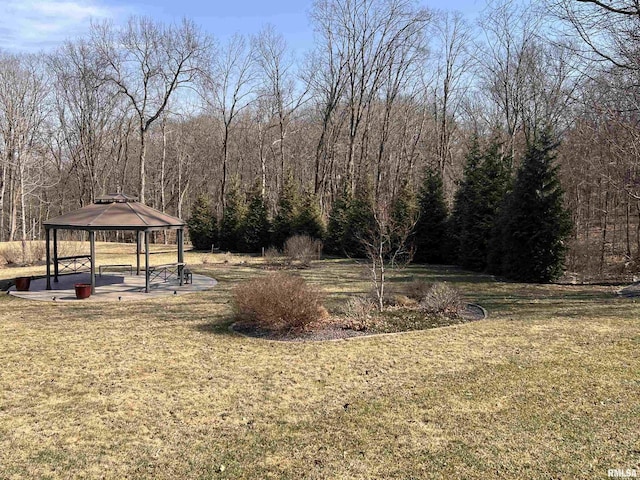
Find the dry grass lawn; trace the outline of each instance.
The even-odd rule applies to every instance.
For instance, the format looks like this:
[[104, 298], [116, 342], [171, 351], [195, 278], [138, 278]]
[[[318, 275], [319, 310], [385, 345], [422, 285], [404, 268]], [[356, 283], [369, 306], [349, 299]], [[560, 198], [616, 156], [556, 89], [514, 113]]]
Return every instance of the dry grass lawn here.
[[[391, 280], [399, 283], [413, 276], [454, 282], [468, 299], [484, 305], [491, 315], [487, 320], [421, 332], [320, 343], [286, 343], [244, 338], [229, 333], [227, 326], [232, 321], [229, 291], [238, 281], [263, 273], [256, 258], [188, 253], [193, 271], [217, 278], [220, 283], [212, 292], [132, 303], [87, 305], [36, 303], [0, 294], [0, 478], [310, 478], [403, 478], [507, 478], [540, 479], [607, 478], [608, 468], [640, 468], [640, 303], [615, 297], [612, 287], [542, 286], [501, 283], [457, 270], [412, 268], [396, 273]], [[348, 295], [369, 290], [360, 267], [349, 261], [326, 260], [301, 273], [329, 292], [328, 307], [335, 310]], [[99, 245], [101, 263], [118, 263], [133, 251], [132, 246]], [[44, 271], [44, 267], [0, 270], [0, 279]], [[169, 262], [173, 256], [158, 254], [153, 263]]]

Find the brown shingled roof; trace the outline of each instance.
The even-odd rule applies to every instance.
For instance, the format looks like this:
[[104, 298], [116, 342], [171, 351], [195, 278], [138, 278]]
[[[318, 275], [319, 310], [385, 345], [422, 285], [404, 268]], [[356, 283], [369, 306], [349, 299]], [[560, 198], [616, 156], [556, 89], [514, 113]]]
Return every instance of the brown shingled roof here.
[[49, 219], [44, 222], [45, 227], [57, 229], [100, 230], [151, 230], [170, 229], [184, 226], [186, 222], [176, 217], [170, 216], [136, 201], [132, 201], [133, 197], [121, 194], [99, 197], [98, 202], [54, 218]]

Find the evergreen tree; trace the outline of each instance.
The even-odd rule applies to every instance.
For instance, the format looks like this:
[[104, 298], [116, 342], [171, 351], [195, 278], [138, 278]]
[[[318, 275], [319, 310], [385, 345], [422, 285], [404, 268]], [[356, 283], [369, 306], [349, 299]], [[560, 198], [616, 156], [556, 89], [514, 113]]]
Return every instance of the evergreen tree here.
[[450, 228], [453, 252], [456, 263], [461, 264], [461, 256], [462, 245], [468, 246], [467, 238], [470, 236], [470, 232], [473, 219], [473, 206], [477, 201], [477, 192], [479, 180], [478, 168], [482, 161], [482, 155], [478, 137], [474, 136], [469, 147], [466, 157], [466, 161], [463, 173], [463, 178], [455, 195], [452, 216], [450, 222]]
[[414, 190], [408, 182], [405, 182], [399, 191], [391, 204], [390, 218], [391, 238], [391, 242], [390, 251], [396, 251], [401, 243], [405, 245], [407, 252], [406, 258], [410, 261], [413, 254], [414, 246], [414, 230], [419, 211], [418, 200]]
[[299, 214], [300, 204], [298, 190], [292, 175], [288, 174], [286, 179], [279, 194], [278, 202], [275, 216], [273, 222], [272, 244], [281, 249], [286, 239], [295, 233], [296, 220]]
[[204, 195], [200, 195], [196, 199], [193, 206], [191, 215], [187, 223], [189, 231], [189, 236], [193, 245], [196, 250], [209, 250], [217, 240], [217, 221], [208, 198]]
[[448, 214], [444, 198], [444, 190], [441, 175], [428, 167], [421, 187], [419, 199], [419, 216], [415, 231], [415, 245], [416, 249], [414, 260], [423, 263], [446, 263], [450, 257], [450, 244], [448, 236], [448, 228], [447, 224]]
[[313, 193], [309, 191], [305, 194], [297, 216], [296, 215], [294, 230], [296, 234], [305, 235], [322, 240], [325, 235], [325, 229], [317, 198]]
[[480, 151], [478, 139], [474, 138], [468, 155], [462, 184], [456, 195], [453, 225], [455, 229], [457, 248], [457, 256], [459, 264], [469, 269], [481, 271], [486, 269], [492, 237], [498, 217], [499, 208], [510, 185], [510, 179], [511, 159], [503, 155], [501, 151], [501, 144], [495, 139], [483, 154]]
[[259, 252], [262, 247], [268, 246], [270, 235], [270, 225], [266, 206], [261, 193], [260, 185], [256, 184], [250, 193], [247, 210], [241, 225], [239, 239], [239, 247], [240, 251], [249, 252]]
[[329, 219], [325, 244], [325, 250], [331, 254], [362, 258], [365, 254], [361, 239], [375, 227], [375, 220], [373, 210], [373, 201], [370, 184], [366, 183], [358, 186], [353, 196], [347, 185], [343, 186], [340, 194], [334, 201]]
[[234, 180], [226, 195], [226, 204], [220, 228], [220, 242], [221, 248], [225, 250], [238, 251], [241, 249], [241, 242], [242, 228], [246, 211], [246, 207], [245, 198], [240, 189], [239, 182]]
[[502, 228], [504, 246], [503, 275], [515, 280], [533, 282], [548, 282], [557, 279], [562, 273], [566, 247], [565, 241], [571, 231], [570, 214], [563, 208], [563, 191], [558, 179], [558, 167], [554, 165], [556, 144], [552, 138], [551, 132], [547, 129], [541, 133], [538, 139], [529, 146], [517, 174], [513, 190], [506, 201], [504, 214], [501, 218], [503, 223]]
[[349, 217], [349, 206], [352, 200], [352, 196], [346, 187], [341, 190], [339, 194], [334, 200], [328, 221], [326, 239], [325, 238], [324, 248], [326, 252], [335, 255], [344, 255], [345, 247], [344, 243], [348, 227]]
[[342, 243], [344, 254], [350, 257], [362, 258], [367, 255], [362, 244], [362, 238], [368, 235], [375, 227], [375, 220], [373, 208], [373, 196], [371, 186], [369, 182], [363, 182], [356, 190], [355, 194], [348, 205], [347, 216], [347, 222]]

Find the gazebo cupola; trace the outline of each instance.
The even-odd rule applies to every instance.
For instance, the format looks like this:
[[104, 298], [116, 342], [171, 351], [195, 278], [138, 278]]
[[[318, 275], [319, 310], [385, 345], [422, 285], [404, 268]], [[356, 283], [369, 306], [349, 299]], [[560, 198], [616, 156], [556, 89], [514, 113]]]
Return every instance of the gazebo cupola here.
[[[149, 233], [153, 231], [169, 230], [176, 229], [177, 233], [179, 275], [182, 276], [182, 266], [184, 262], [184, 234], [185, 222], [179, 218], [171, 216], [138, 202], [136, 198], [122, 193], [104, 195], [96, 198], [95, 203], [76, 210], [45, 221], [46, 239], [47, 289], [51, 289], [51, 232], [53, 232], [53, 251], [54, 281], [58, 281], [58, 247], [57, 230], [83, 230], [89, 232], [90, 250], [90, 264], [92, 292], [95, 292], [95, 231], [135, 231], [137, 235], [136, 257], [137, 257], [136, 274], [140, 274], [141, 235], [144, 233], [145, 275], [149, 268]], [[149, 292], [149, 275], [146, 275], [145, 292]]]

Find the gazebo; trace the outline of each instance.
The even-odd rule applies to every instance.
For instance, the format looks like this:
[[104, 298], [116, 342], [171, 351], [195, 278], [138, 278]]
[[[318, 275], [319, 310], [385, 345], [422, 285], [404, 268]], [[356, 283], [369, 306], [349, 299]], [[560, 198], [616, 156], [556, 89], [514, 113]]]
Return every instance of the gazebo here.
[[85, 231], [89, 232], [90, 250], [90, 256], [84, 256], [89, 262], [92, 293], [95, 293], [96, 258], [95, 247], [95, 231], [135, 231], [137, 240], [136, 245], [136, 274], [140, 276], [141, 235], [144, 235], [145, 273], [145, 293], [149, 292], [150, 283], [149, 240], [149, 233], [154, 231], [169, 230], [177, 230], [177, 241], [178, 247], [176, 269], [181, 286], [183, 282], [184, 258], [184, 234], [185, 222], [179, 218], [168, 215], [138, 202], [136, 198], [123, 194], [109, 194], [96, 198], [95, 203], [57, 217], [49, 219], [44, 222], [46, 233], [46, 252], [47, 290], [51, 290], [51, 236], [53, 236], [53, 250], [54, 282], [58, 282], [59, 268], [59, 262], [62, 258], [71, 259], [75, 262], [78, 257], [58, 257], [58, 241], [57, 234], [58, 230], [74, 230]]

